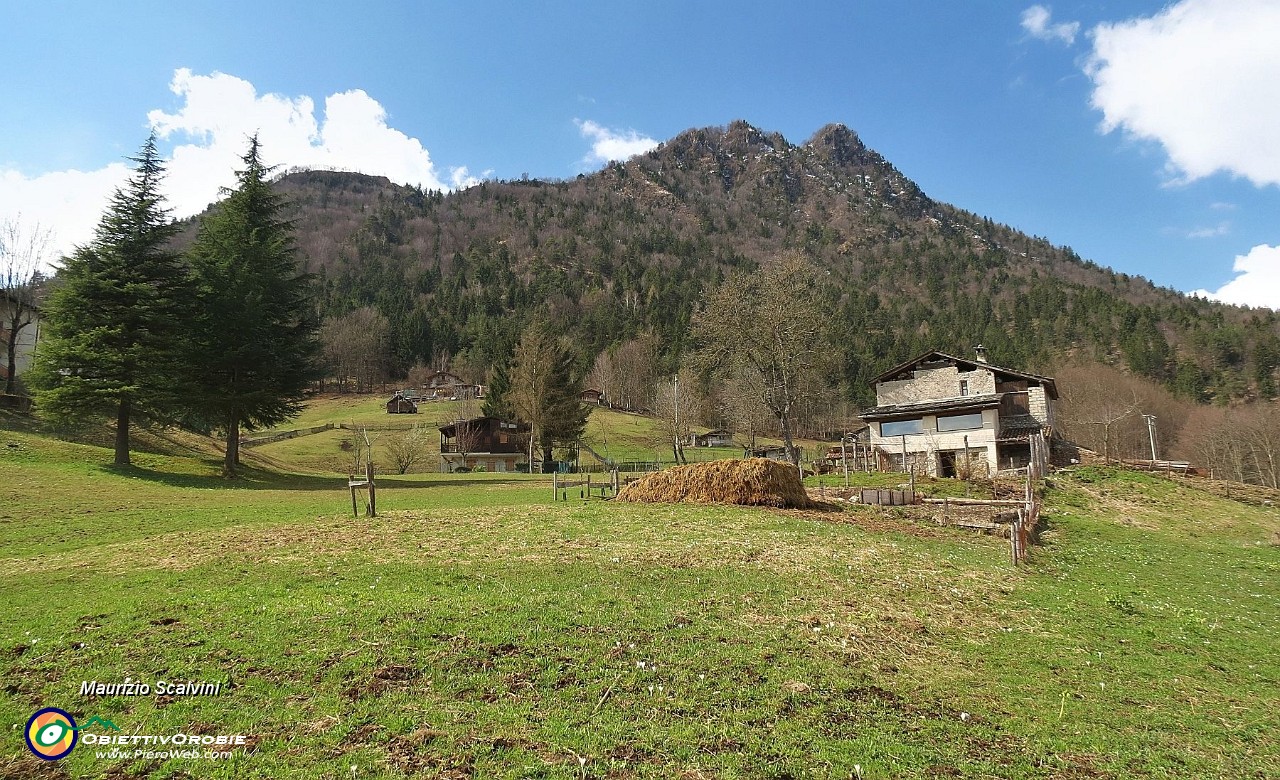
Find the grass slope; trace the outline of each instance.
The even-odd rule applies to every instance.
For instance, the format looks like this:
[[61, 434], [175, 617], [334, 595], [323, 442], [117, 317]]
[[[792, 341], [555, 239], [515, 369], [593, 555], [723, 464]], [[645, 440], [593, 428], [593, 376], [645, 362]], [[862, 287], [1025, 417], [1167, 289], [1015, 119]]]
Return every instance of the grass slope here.
[[[1139, 777], [1268, 777], [1280, 771], [1274, 702], [1279, 698], [1276, 510], [1239, 504], [1158, 478], [1092, 468], [1056, 478], [1049, 494], [1049, 530], [1030, 567], [1012, 570], [1000, 539], [914, 524], [888, 509], [822, 513], [588, 502], [553, 503], [537, 478], [488, 475], [389, 478], [381, 491], [382, 518], [352, 520], [341, 481], [261, 469], [234, 486], [217, 479], [214, 461], [178, 455], [143, 456], [131, 470], [106, 469], [109, 451], [18, 433], [0, 433], [0, 463], [7, 476], [0, 528], [0, 680], [3, 776], [42, 777], [62, 769], [76, 777], [788, 777]], [[221, 761], [100, 759], [84, 744], [53, 768], [26, 755], [19, 730], [34, 708], [52, 705], [109, 718], [127, 733], [216, 732], [252, 734], [252, 749]], [[81, 680], [122, 680], [224, 680], [220, 698], [81, 698]]]
[[[280, 431], [308, 428], [326, 424], [367, 426], [375, 443], [375, 462], [381, 473], [393, 471], [384, 447], [377, 447], [377, 439], [385, 440], [404, 435], [404, 430], [417, 424], [429, 430], [424, 458], [409, 473], [439, 472], [438, 427], [453, 421], [463, 410], [461, 402], [422, 402], [418, 415], [388, 415], [385, 410], [386, 395], [321, 395], [312, 400], [298, 418], [273, 430]], [[660, 462], [670, 464], [673, 458], [670, 446], [665, 444], [655, 418], [593, 406], [583, 441], [597, 453], [616, 462]], [[252, 448], [257, 453], [308, 471], [343, 474], [351, 472], [351, 456], [341, 448], [342, 442], [353, 438], [352, 430], [335, 430], [271, 443]], [[742, 447], [702, 448], [686, 448], [686, 455], [690, 462], [742, 457]], [[799, 443], [809, 456], [826, 451], [826, 443], [800, 439]], [[779, 439], [757, 438], [758, 446], [780, 443]], [[587, 453], [582, 453], [584, 464], [594, 465], [598, 462]]]

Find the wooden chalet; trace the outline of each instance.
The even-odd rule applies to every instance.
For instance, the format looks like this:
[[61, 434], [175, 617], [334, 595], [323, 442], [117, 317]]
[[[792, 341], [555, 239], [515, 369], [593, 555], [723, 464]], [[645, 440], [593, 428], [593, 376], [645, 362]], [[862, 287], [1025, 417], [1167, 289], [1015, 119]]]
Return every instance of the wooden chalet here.
[[402, 392], [396, 392], [386, 404], [386, 410], [388, 414], [415, 414], [419, 412], [417, 403], [413, 399], [406, 397]]
[[527, 470], [530, 427], [527, 423], [514, 422], [491, 416], [483, 416], [466, 420], [460, 420], [439, 428], [440, 434], [441, 471], [448, 473], [462, 469], [498, 472], [515, 472], [523, 464]]
[[[761, 447], [744, 449], [744, 457], [763, 458], [787, 463], [791, 462], [785, 446], [781, 445], [770, 445]], [[803, 458], [803, 451], [801, 447], [795, 445], [794, 450]]]
[[421, 396], [431, 400], [456, 400], [478, 398], [484, 398], [484, 386], [467, 382], [455, 374], [442, 370], [437, 370], [421, 388]]
[[696, 447], [729, 447], [734, 445], [732, 432], [722, 429], [715, 429], [704, 433], [690, 435], [690, 445]]

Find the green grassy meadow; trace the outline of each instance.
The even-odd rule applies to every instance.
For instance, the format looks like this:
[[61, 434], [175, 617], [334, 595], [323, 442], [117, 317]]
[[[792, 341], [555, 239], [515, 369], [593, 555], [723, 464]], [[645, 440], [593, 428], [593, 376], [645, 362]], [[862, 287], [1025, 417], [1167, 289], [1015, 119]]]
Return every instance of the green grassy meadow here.
[[[384, 448], [377, 447], [377, 441], [404, 435], [405, 429], [418, 425], [427, 430], [427, 456], [408, 473], [439, 472], [439, 453], [438, 428], [467, 413], [462, 402], [445, 401], [421, 402], [417, 415], [388, 415], [385, 410], [386, 394], [373, 395], [326, 395], [314, 399], [297, 419], [268, 431], [249, 434], [255, 436], [328, 424], [366, 427], [375, 444], [375, 464], [382, 474], [393, 470]], [[653, 418], [594, 406], [582, 440], [596, 452], [616, 462], [657, 462], [670, 465], [674, 457]], [[282, 469], [299, 469], [323, 473], [350, 473], [352, 457], [340, 445], [355, 436], [353, 430], [336, 429], [253, 447], [255, 453], [278, 464]], [[690, 462], [741, 457], [742, 447], [697, 448], [687, 447], [686, 456]], [[826, 451], [827, 443], [800, 439], [798, 443], [810, 455]], [[759, 436], [757, 446], [780, 444], [780, 440]], [[598, 461], [584, 452], [581, 459], [584, 464], [597, 465]], [[471, 413], [478, 413], [478, 404], [474, 404]]]
[[[1216, 497], [1186, 482], [1101, 468], [1081, 468], [1049, 479], [1046, 530], [1028, 566], [1011, 568], [1004, 539], [936, 526], [911, 511], [860, 507], [823, 512], [554, 500], [541, 476], [412, 474], [379, 479], [379, 518], [352, 518], [344, 480], [290, 459], [307, 437], [246, 451], [247, 477], [222, 481], [212, 443], [193, 437], [154, 441], [129, 469], [109, 467], [110, 450], [14, 430], [0, 432], [4, 503], [0, 513], [0, 723], [0, 777], [325, 778], [1265, 778], [1280, 775], [1280, 587], [1280, 513]], [[250, 745], [223, 759], [100, 758], [84, 743], [54, 765], [37, 760], [24, 748], [22, 726], [43, 705], [110, 719], [126, 734], [245, 733]], [[222, 681], [218, 697], [81, 697], [81, 682], [126, 679]], [[961, 496], [963, 485], [944, 480], [926, 489]]]

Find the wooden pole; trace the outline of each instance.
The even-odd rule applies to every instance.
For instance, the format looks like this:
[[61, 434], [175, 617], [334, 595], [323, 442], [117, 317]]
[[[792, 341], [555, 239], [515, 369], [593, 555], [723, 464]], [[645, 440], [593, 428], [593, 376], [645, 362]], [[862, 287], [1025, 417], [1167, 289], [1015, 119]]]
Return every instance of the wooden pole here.
[[[1016, 566], [1018, 562], [1017, 541], [1017, 531], [1016, 533], [1017, 520], [1010, 529], [1010, 545], [1011, 563]], [[1021, 510], [1019, 510], [1019, 517], [1021, 514]]]
[[849, 473], [846, 449], [846, 443], [847, 433], [842, 433], [841, 444], [841, 454], [842, 464], [845, 481], [845, 487], [849, 487]]

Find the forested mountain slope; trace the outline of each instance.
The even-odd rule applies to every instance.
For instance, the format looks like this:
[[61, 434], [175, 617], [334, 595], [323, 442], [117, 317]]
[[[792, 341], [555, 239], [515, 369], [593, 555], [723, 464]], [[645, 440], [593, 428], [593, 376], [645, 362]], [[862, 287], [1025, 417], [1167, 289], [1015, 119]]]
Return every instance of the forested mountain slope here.
[[1082, 260], [1071, 251], [931, 198], [841, 124], [824, 127], [801, 146], [738, 121], [727, 127], [688, 130], [648, 153], [573, 180], [489, 182], [445, 196], [357, 174], [313, 171], [287, 174], [278, 183], [295, 204], [300, 245], [309, 268], [318, 275], [320, 313], [329, 316], [371, 304], [390, 318], [393, 360], [399, 369], [447, 351], [482, 369], [507, 359], [520, 327], [538, 315], [574, 340], [585, 366], [600, 349], [648, 331], [660, 337], [669, 366], [689, 347], [687, 324], [704, 291], [731, 268], [748, 268], [787, 249], [803, 251], [831, 276], [830, 314], [840, 336], [841, 380], [852, 396], [866, 395], [866, 380], [894, 363], [931, 348], [963, 353], [984, 342], [996, 362], [1038, 369], [1066, 351], [1097, 357], [1164, 382], [1188, 399], [1275, 393], [1273, 374], [1280, 357], [1277, 316], [1189, 298]]

